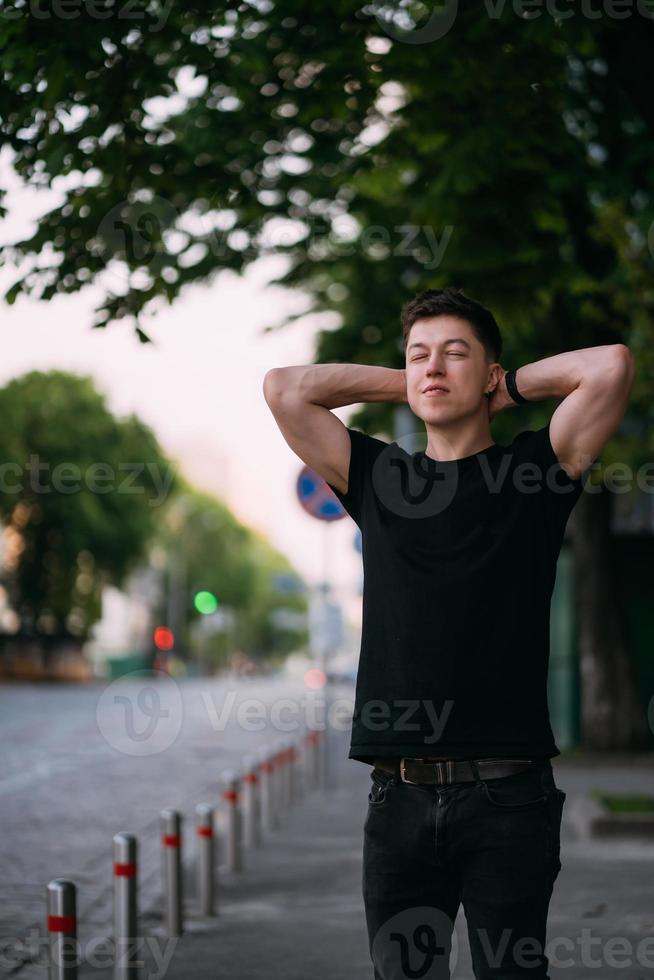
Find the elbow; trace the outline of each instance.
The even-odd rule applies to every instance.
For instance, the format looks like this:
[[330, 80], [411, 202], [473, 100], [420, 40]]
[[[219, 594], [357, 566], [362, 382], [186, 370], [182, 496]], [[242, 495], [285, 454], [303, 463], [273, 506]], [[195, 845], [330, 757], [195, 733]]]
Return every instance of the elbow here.
[[266, 402], [270, 405], [279, 401], [282, 397], [286, 398], [291, 394], [296, 395], [298, 390], [298, 384], [304, 370], [303, 366], [287, 366], [273, 368], [267, 371], [263, 380], [263, 391]]
[[627, 395], [631, 390], [634, 381], [635, 371], [635, 359], [631, 350], [624, 344], [613, 344], [607, 349], [608, 363], [602, 377], [597, 379], [602, 386], [610, 385], [620, 397]]
[[611, 346], [613, 361], [616, 370], [620, 375], [628, 380], [629, 384], [633, 381], [635, 370], [635, 359], [633, 353], [627, 345], [620, 343]]
[[283, 390], [284, 386], [281, 375], [283, 369], [279, 368], [272, 368], [266, 372], [263, 381], [263, 392], [265, 400], [269, 405], [279, 397]]
[[584, 383], [605, 391], [607, 387], [612, 388], [617, 394], [630, 389], [633, 382], [635, 371], [635, 359], [629, 347], [621, 343], [617, 343], [603, 346], [589, 366], [582, 379]]

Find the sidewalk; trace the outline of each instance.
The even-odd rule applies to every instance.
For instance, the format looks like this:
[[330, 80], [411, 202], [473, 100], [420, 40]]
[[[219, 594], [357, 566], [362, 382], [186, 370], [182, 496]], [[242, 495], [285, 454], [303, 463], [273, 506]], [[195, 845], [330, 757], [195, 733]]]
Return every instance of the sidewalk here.
[[368, 980], [372, 975], [361, 890], [361, 856], [371, 767], [347, 759], [347, 737], [341, 733], [332, 733], [326, 790], [313, 790], [296, 802], [287, 815], [283, 827], [267, 835], [255, 852], [245, 852], [245, 869], [239, 873], [220, 873], [216, 906], [218, 914], [213, 920], [190, 914], [165, 976], [169, 980], [324, 980]]
[[[293, 805], [282, 828], [267, 836], [255, 853], [246, 853], [244, 872], [219, 875], [215, 918], [201, 918], [195, 911], [192, 882], [188, 881], [184, 935], [170, 942], [163, 966], [144, 951], [142, 980], [303, 980], [372, 980], [361, 888], [361, 860], [370, 768], [347, 758], [347, 737], [332, 733], [327, 790], [314, 790]], [[551, 962], [550, 977], [574, 980], [620, 975], [621, 980], [644, 980], [654, 965], [654, 842], [608, 842], [579, 839], [565, 812], [592, 788], [642, 792], [654, 791], [652, 760], [616, 759], [612, 761], [579, 758], [554, 760], [555, 780], [567, 794], [562, 833], [562, 866], [551, 901], [546, 950]], [[456, 920], [452, 980], [473, 980], [464, 912], [461, 907]], [[150, 908], [139, 917], [144, 935], [159, 940], [159, 958], [166, 952], [166, 939], [159, 908]], [[84, 966], [80, 977], [100, 979], [106, 972]]]

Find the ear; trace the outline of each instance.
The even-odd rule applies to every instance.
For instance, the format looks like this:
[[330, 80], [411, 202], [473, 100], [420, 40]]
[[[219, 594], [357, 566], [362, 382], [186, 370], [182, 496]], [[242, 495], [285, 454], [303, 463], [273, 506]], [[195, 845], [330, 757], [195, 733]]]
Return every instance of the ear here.
[[496, 389], [504, 374], [506, 373], [499, 362], [495, 362], [489, 366], [489, 374], [487, 384], [487, 390], [491, 393]]

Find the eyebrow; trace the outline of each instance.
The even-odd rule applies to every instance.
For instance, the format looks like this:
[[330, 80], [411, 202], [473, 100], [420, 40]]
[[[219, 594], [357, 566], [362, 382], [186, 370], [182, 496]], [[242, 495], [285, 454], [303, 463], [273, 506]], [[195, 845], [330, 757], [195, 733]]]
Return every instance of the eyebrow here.
[[[463, 338], [459, 337], [450, 338], [442, 342], [443, 346], [454, 343], [459, 343], [464, 345], [469, 349], [471, 349], [471, 346], [467, 340]], [[415, 342], [410, 345], [408, 349], [409, 351], [413, 348], [418, 347], [422, 347], [428, 349], [428, 345], [422, 342]]]

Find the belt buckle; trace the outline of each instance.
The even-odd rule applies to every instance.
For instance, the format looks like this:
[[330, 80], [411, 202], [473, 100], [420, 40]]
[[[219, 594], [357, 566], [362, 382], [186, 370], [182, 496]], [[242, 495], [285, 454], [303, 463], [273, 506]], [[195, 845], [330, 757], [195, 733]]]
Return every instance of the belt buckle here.
[[[405, 773], [405, 761], [406, 757], [402, 757], [400, 760], [400, 777], [402, 782], [413, 785], [419, 785], [414, 781], [410, 780], [406, 778]], [[415, 761], [423, 761], [421, 760], [412, 760]]]
[[[453, 769], [450, 765], [450, 760], [427, 763], [423, 758], [411, 760], [419, 762], [425, 765], [435, 766], [438, 780], [438, 784], [448, 784], [452, 782], [454, 777]], [[400, 775], [402, 782], [413, 785], [420, 785], [420, 784], [406, 778], [405, 773], [405, 761], [406, 757], [402, 757], [400, 761]]]

